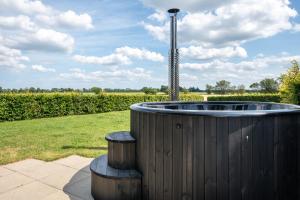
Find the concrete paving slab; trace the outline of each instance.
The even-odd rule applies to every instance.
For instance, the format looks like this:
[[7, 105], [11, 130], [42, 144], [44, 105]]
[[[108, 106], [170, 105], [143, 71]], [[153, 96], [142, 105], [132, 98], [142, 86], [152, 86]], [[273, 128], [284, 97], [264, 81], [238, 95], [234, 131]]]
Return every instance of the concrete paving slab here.
[[[93, 159], [94, 158], [87, 158], [75, 155], [73, 155], [71, 156], [54, 161], [54, 163], [56, 163], [71, 167], [75, 169], [82, 169], [86, 167], [90, 164]], [[86, 171], [88, 171], [87, 169]]]
[[0, 166], [0, 177], [1, 177], [14, 173], [14, 172], [10, 170]]
[[34, 181], [34, 180], [21, 174], [18, 173], [14, 173], [9, 175], [1, 177], [0, 180], [0, 194], [14, 189], [27, 184]]
[[58, 192], [58, 190], [44, 184], [43, 184], [36, 181], [34, 182], [20, 187], [15, 190], [12, 190], [3, 194], [0, 195], [0, 200], [39, 200], [45, 198], [51, 194]]
[[63, 190], [68, 193], [77, 197], [79, 197], [84, 200], [93, 200], [93, 197], [91, 195], [91, 180], [90, 176], [72, 184], [66, 186]]
[[84, 166], [86, 167], [81, 168], [81, 171], [83, 171], [90, 174], [91, 173], [90, 169], [90, 165], [91, 161], [87, 164], [89, 165]]
[[66, 168], [66, 169], [55, 173], [40, 180], [41, 182], [56, 188], [62, 190], [66, 185], [75, 183], [76, 182], [80, 180], [89, 176], [89, 174], [85, 172], [80, 171], [67, 167]]
[[82, 199], [69, 194], [67, 194], [61, 191], [54, 193], [50, 195], [45, 198], [41, 199], [42, 200], [82, 200]]
[[86, 158], [78, 156], [70, 156], [66, 158], [51, 162], [47, 162], [33, 159], [29, 159], [6, 165], [0, 166], [0, 200], [16, 200], [14, 199], [23, 200], [34, 200], [38, 199], [47, 200], [91, 200], [93, 199], [90, 193], [90, 174], [89, 165], [93, 158]]
[[49, 162], [50, 163], [46, 163], [28, 168], [20, 170], [17, 171], [29, 177], [36, 179], [41, 179], [45, 177], [59, 173], [61, 172], [59, 171], [66, 171], [70, 169], [70, 167], [68, 167], [64, 166]]
[[31, 169], [40, 165], [42, 165], [46, 163], [47, 162], [39, 160], [33, 159], [28, 159], [24, 160], [13, 163], [3, 166], [4, 167], [10, 170], [17, 171], [23, 171], [29, 169]]

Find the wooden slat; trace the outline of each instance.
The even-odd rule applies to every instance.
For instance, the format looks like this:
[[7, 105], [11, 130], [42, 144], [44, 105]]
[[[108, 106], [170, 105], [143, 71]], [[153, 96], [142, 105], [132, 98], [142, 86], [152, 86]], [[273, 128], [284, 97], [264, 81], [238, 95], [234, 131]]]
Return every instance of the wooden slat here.
[[232, 200], [240, 200], [241, 198], [241, 189], [240, 184], [241, 182], [240, 171], [241, 165], [240, 167], [241, 161], [241, 122], [240, 118], [229, 118], [229, 199]]
[[217, 188], [216, 189], [217, 183], [217, 177], [216, 173], [217, 169], [217, 156], [216, 131], [216, 118], [210, 117], [205, 117], [204, 121], [205, 123], [205, 200], [216, 200]]
[[265, 195], [263, 175], [263, 167], [264, 159], [263, 161], [264, 147], [264, 139], [263, 128], [264, 122], [262, 118], [254, 118], [254, 128], [252, 142], [253, 142], [252, 149], [253, 147], [253, 152], [252, 157], [253, 155], [252, 164], [253, 184], [253, 199], [258, 199], [258, 200], [262, 199]]
[[183, 131], [183, 179], [183, 196], [182, 198], [186, 200], [191, 199], [192, 199], [192, 187], [193, 189], [192, 182], [193, 170], [192, 166], [193, 156], [193, 121], [191, 116], [184, 116], [182, 117]]
[[286, 190], [286, 185], [285, 178], [286, 180], [285, 167], [285, 155], [284, 157], [285, 151], [285, 146], [284, 125], [285, 121], [283, 117], [281, 115], [277, 120], [277, 135], [278, 139], [277, 158], [277, 181], [278, 185], [277, 190], [277, 199], [279, 200], [284, 199], [284, 194]]
[[149, 198], [149, 189], [148, 185], [149, 185], [148, 181], [149, 177], [148, 176], [149, 156], [148, 151], [149, 153], [149, 114], [147, 113], [143, 113], [143, 118], [142, 116], [143, 124], [143, 125], [141, 133], [143, 138], [142, 141], [142, 152], [143, 160], [142, 164], [143, 174], [142, 186], [143, 184], [142, 194], [143, 200], [148, 200]]
[[193, 152], [194, 150], [193, 159], [193, 199], [196, 200], [200, 199], [204, 199], [205, 190], [204, 183], [205, 178], [204, 174], [204, 168], [205, 156], [204, 151], [205, 153], [204, 144], [204, 118], [202, 117], [193, 117], [193, 131], [194, 137]]
[[134, 111], [132, 110], [130, 110], [130, 131], [131, 135], [135, 138], [134, 123]]
[[173, 194], [173, 199], [176, 200], [181, 200], [182, 198], [182, 121], [181, 117], [176, 115], [172, 116], [173, 120], [173, 126], [172, 124], [173, 130], [173, 157], [172, 161], [173, 167], [173, 186], [172, 190]]
[[297, 125], [295, 116], [289, 115], [290, 116], [287, 115], [285, 120], [286, 122], [285, 133], [287, 137], [286, 149], [287, 151], [285, 157], [286, 155], [286, 161], [287, 179], [287, 183], [288, 185], [286, 194], [288, 199], [297, 199], [297, 180], [296, 176], [297, 172]]
[[141, 200], [141, 187], [142, 189], [141, 181], [134, 179], [132, 180], [130, 180], [130, 195], [128, 199], [129, 200]]
[[109, 142], [108, 143], [108, 161], [109, 163], [113, 163], [114, 159], [114, 146], [113, 148], [114, 144], [115, 143]]
[[155, 159], [156, 151], [155, 145], [156, 147], [155, 138], [156, 119], [156, 115], [152, 114], [150, 114], [149, 117], [149, 173], [148, 171], [149, 179], [149, 198], [150, 200], [155, 199], [155, 181], [156, 175], [155, 177], [156, 171], [155, 169], [156, 163]]
[[228, 119], [226, 118], [218, 118], [217, 121], [217, 127], [216, 125], [217, 131], [217, 199], [228, 200], [229, 198], [229, 185], [228, 168], [229, 162], [228, 157], [229, 155], [228, 148]]
[[274, 194], [274, 200], [279, 200], [279, 180], [278, 173], [280, 173], [279, 168], [279, 153], [280, 149], [279, 142], [279, 124], [280, 118], [279, 116], [275, 116], [274, 119], [274, 182], [273, 186]]
[[164, 152], [163, 157], [164, 155], [163, 159], [164, 173], [163, 171], [164, 179], [164, 186], [163, 190], [164, 192], [163, 199], [166, 200], [172, 200], [172, 183], [173, 185], [172, 176], [172, 169], [173, 171], [172, 162], [172, 149], [173, 151], [172, 144], [172, 133], [173, 129], [172, 122], [172, 116], [164, 116], [163, 124], [164, 128], [163, 127], [164, 132], [163, 137], [163, 150]]
[[139, 112], [135, 112], [135, 126], [134, 126], [136, 131], [135, 135], [136, 139], [136, 165], [138, 170], [141, 171], [141, 149], [140, 132], [140, 114]]
[[[252, 193], [252, 146], [253, 122], [252, 118], [248, 117], [246, 117], [241, 120], [242, 125], [242, 132], [241, 153], [241, 190], [242, 200], [253, 200]], [[273, 159], [273, 156], [270, 157]]]
[[163, 164], [163, 139], [164, 135], [163, 126], [163, 116], [161, 115], [157, 115], [156, 118], [156, 122], [155, 141], [155, 148], [156, 152], [155, 155], [156, 162], [155, 160], [156, 165], [156, 169], [155, 186], [155, 191], [156, 197], [154, 198], [158, 200], [163, 199], [163, 180], [164, 176], [163, 172], [164, 168]]
[[264, 199], [274, 199], [274, 193], [273, 189], [274, 179], [274, 157], [273, 159], [274, 151], [274, 119], [273, 117], [269, 117], [265, 116], [263, 120], [264, 120], [264, 128], [263, 132], [264, 136], [263, 149], [263, 171], [264, 179], [263, 177], [264, 185]]
[[296, 199], [300, 200], [300, 117], [299, 115], [296, 119], [297, 121], [297, 148], [298, 146], [297, 151], [297, 167], [298, 167], [297, 171], [298, 175], [297, 178], [298, 176], [297, 182], [298, 180], [298, 185], [297, 189], [298, 193], [298, 198]]

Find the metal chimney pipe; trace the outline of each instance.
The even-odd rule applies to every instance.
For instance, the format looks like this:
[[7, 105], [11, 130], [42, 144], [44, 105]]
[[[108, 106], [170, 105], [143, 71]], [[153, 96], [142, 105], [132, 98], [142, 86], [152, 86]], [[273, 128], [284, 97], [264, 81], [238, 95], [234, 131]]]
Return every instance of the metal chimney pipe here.
[[174, 9], [169, 9], [168, 12], [170, 15], [170, 40], [169, 61], [169, 95], [170, 101], [178, 101], [179, 99], [179, 51], [177, 48], [177, 20], [176, 16], [177, 14], [180, 10], [176, 8], [172, 8]]

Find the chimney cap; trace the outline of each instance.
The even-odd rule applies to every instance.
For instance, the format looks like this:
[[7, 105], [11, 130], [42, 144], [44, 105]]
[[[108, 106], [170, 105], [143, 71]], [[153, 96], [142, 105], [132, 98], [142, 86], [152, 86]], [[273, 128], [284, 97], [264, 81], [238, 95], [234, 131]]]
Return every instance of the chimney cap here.
[[171, 8], [173, 9], [169, 9], [168, 12], [169, 13], [177, 13], [181, 10], [177, 8]]

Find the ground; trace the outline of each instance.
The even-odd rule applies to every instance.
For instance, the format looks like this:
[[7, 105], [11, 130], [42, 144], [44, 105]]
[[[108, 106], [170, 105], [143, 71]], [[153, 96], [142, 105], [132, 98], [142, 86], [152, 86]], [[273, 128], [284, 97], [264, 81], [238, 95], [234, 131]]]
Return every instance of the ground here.
[[1, 165], [29, 158], [35, 158], [40, 160], [49, 161], [75, 154], [87, 157], [95, 157], [107, 152], [107, 144], [104, 138], [106, 134], [114, 131], [129, 130], [130, 111], [121, 111], [119, 112], [113, 112], [97, 114], [71, 116], [30, 120], [10, 122], [0, 122], [0, 165]]
[[74, 155], [51, 162], [49, 162], [33, 159], [27, 159], [18, 162], [0, 166], [0, 200], [78, 200], [92, 200], [91, 191], [91, 177], [89, 167], [89, 165], [92, 159]]

